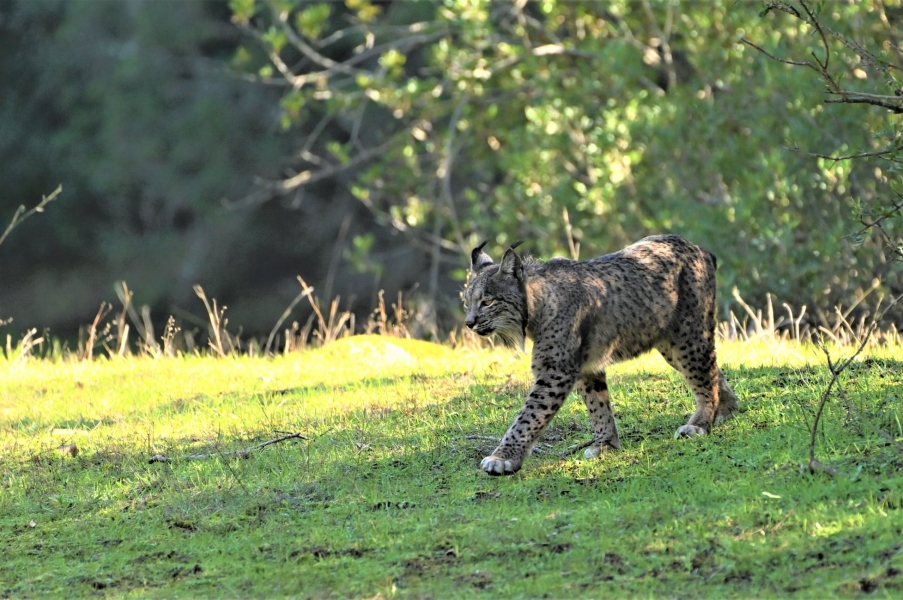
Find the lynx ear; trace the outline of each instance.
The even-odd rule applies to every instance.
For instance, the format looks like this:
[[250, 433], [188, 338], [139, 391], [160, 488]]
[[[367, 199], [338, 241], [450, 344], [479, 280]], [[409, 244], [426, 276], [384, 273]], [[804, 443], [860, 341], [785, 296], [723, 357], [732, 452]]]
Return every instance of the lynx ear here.
[[505, 253], [501, 261], [499, 271], [497, 276], [501, 278], [511, 278], [523, 283], [523, 264], [521, 259], [515, 251], [515, 248], [523, 242], [517, 242], [510, 247]]
[[485, 268], [493, 263], [492, 259], [482, 250], [488, 242], [488, 239], [472, 250], [471, 257], [471, 271], [473, 274], [477, 274]]

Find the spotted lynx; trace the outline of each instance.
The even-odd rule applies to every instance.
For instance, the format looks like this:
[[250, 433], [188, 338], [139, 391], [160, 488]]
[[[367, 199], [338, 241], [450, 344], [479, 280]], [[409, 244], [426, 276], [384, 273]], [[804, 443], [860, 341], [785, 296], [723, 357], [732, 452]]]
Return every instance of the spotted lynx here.
[[497, 265], [483, 250], [485, 243], [473, 250], [470, 279], [462, 295], [466, 312], [465, 325], [482, 336], [494, 334], [510, 345], [522, 346], [527, 335], [533, 339], [532, 368], [535, 379], [521, 410], [495, 450], [481, 462], [481, 469], [494, 476], [517, 473], [535, 442], [574, 387], [581, 392], [592, 423], [594, 440], [584, 456], [594, 458], [604, 451], [621, 448], [604, 371], [607, 365], [634, 357], [656, 348], [670, 365], [684, 376], [695, 396], [696, 412], [676, 433], [676, 438], [708, 434], [713, 423], [729, 418], [739, 405], [715, 359], [715, 259], [714, 255], [675, 235], [650, 236], [616, 253], [581, 262], [556, 257], [545, 263], [519, 257], [512, 245]]

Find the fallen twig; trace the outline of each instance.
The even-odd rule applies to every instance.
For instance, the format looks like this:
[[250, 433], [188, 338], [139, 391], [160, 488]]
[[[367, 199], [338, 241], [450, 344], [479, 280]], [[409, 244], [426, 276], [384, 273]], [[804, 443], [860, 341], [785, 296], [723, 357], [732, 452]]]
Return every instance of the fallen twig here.
[[594, 440], [590, 440], [570, 447], [564, 451], [557, 454], [560, 457], [565, 457], [575, 453], [581, 450], [591, 446], [594, 442]]
[[189, 455], [184, 457], [170, 459], [161, 454], [155, 455], [149, 459], [149, 463], [170, 463], [178, 461], [196, 460], [200, 460], [218, 457], [223, 457], [236, 456], [245, 459], [249, 458], [252, 451], [264, 448], [264, 447], [292, 439], [300, 439], [307, 440], [308, 438], [299, 433], [292, 433], [281, 437], [266, 441], [249, 448], [235, 451], [225, 452], [219, 452]]
[[[556, 453], [551, 452], [549, 449], [539, 444], [534, 445], [532, 452], [539, 454], [549, 454], [561, 458], [567, 457], [580, 450], [588, 447], [593, 444], [593, 439], [570, 447], [564, 451]], [[489, 436], [477, 435], [466, 435], [464, 439], [473, 440], [478, 440], [491, 441], [497, 443], [501, 441], [501, 438]]]

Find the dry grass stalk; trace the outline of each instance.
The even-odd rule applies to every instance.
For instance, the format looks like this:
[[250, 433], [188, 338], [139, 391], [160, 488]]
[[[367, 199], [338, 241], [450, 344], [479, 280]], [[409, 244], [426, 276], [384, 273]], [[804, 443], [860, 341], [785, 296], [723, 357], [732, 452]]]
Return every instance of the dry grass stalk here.
[[127, 318], [128, 311], [131, 305], [132, 293], [128, 288], [125, 282], [121, 281], [114, 288], [123, 306], [116, 323], [117, 334], [116, 341], [116, 355], [121, 357], [126, 355], [129, 351], [128, 341], [129, 329]]
[[164, 330], [163, 338], [163, 355], [169, 357], [175, 357], [178, 353], [176, 347], [176, 343], [177, 337], [181, 330], [176, 324], [175, 319], [172, 315], [170, 315]]
[[[314, 288], [306, 285], [302, 278], [299, 275], [297, 278], [302, 288], [301, 292], [296, 296], [280, 317], [270, 333], [268, 337], [264, 352], [265, 355], [270, 355], [272, 345], [277, 332], [281, 325], [301, 299], [312, 293]], [[286, 343], [289, 344], [289, 337], [287, 332], [286, 337]]]
[[[103, 319], [112, 309], [112, 305], [105, 302], [102, 302], [94, 319], [88, 330], [87, 339], [83, 347], [78, 354], [80, 361], [91, 361], [93, 358], [93, 353], [97, 340], [98, 327]], [[109, 323], [101, 333], [102, 337], [109, 331]]]
[[139, 333], [140, 341], [139, 351], [143, 354], [148, 354], [158, 358], [163, 352], [156, 340], [150, 315], [150, 308], [146, 305], [141, 307], [140, 316], [132, 301], [133, 294], [124, 281], [120, 281], [113, 287], [123, 305], [122, 311], [117, 322], [117, 355], [123, 356], [129, 352], [128, 341], [128, 326], [126, 322], [126, 314], [131, 319], [132, 323]]
[[210, 327], [209, 345], [220, 357], [224, 357], [231, 353], [235, 348], [237, 344], [232, 340], [225, 328], [229, 321], [223, 317], [227, 307], [218, 308], [216, 298], [209, 302], [203, 289], [200, 285], [195, 285], [193, 289], [197, 295], [203, 302], [208, 315], [211, 328]]
[[31, 328], [25, 334], [15, 349], [12, 346], [11, 336], [7, 336], [6, 354], [7, 358], [11, 357], [14, 353], [16, 355], [12, 362], [13, 366], [17, 366], [25, 362], [32, 354], [35, 347], [44, 343], [44, 337], [35, 337], [37, 334], [37, 328]]
[[377, 307], [368, 319], [364, 329], [365, 333], [383, 335], [402, 338], [410, 338], [411, 334], [405, 323], [409, 313], [404, 309], [403, 300], [403, 295], [400, 290], [397, 295], [397, 301], [391, 305], [392, 311], [392, 318], [390, 319], [386, 306], [383, 289], [378, 292], [378, 302]]
[[[746, 341], [758, 337], [790, 340], [802, 343], [817, 343], [824, 336], [839, 346], [855, 346], [866, 337], [870, 346], [885, 344], [895, 345], [900, 342], [898, 332], [894, 324], [889, 324], [886, 329], [872, 329], [869, 320], [869, 312], [863, 312], [853, 323], [849, 319], [851, 312], [870, 293], [876, 289], [874, 285], [863, 293], [850, 307], [845, 310], [837, 306], [831, 318], [817, 310], [817, 321], [807, 317], [807, 306], [803, 306], [797, 316], [788, 303], [781, 303], [788, 316], [776, 322], [773, 304], [773, 296], [768, 294], [765, 315], [762, 310], [755, 310], [746, 303], [735, 288], [733, 292], [734, 297], [748, 316], [741, 321], [731, 310], [728, 314], [728, 320], [718, 324], [717, 333], [721, 339]], [[882, 302], [879, 301], [874, 312], [879, 313]]]
[[[352, 312], [339, 312], [340, 297], [336, 296], [330, 304], [328, 316], [325, 316], [321, 308], [320, 301], [314, 294], [308, 292], [307, 297], [316, 317], [316, 328], [313, 332], [313, 336], [317, 339], [321, 346], [327, 344], [353, 332], [354, 326], [354, 318]], [[303, 288], [311, 287], [299, 276], [297, 277]]]

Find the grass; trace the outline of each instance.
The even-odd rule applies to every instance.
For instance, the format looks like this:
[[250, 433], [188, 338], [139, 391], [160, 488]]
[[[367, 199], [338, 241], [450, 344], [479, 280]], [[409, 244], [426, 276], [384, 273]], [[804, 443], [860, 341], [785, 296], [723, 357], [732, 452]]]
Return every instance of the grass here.
[[[838, 469], [838, 476], [799, 470], [808, 459], [809, 422], [829, 378], [815, 349], [790, 343], [752, 342], [722, 346], [721, 361], [741, 402], [741, 414], [705, 439], [673, 440], [673, 432], [693, 410], [692, 397], [681, 379], [654, 355], [614, 367], [609, 378], [624, 449], [593, 461], [556, 454], [590, 438], [585, 408], [573, 397], [544, 436], [544, 454], [535, 454], [515, 477], [490, 478], [477, 465], [495, 444], [472, 436], [501, 436], [518, 409], [531, 380], [527, 358], [504, 351], [456, 351], [429, 343], [372, 336], [343, 339], [324, 348], [271, 359], [240, 357], [94, 360], [90, 362], [0, 361], [0, 598], [85, 597], [516, 598], [854, 596], [867, 591], [886, 598], [903, 596], [903, 461], [897, 449], [856, 422], [838, 400], [828, 403], [818, 447], [819, 460]], [[840, 379], [861, 413], [900, 440], [903, 350], [885, 347], [856, 362]], [[250, 451], [246, 459], [215, 454], [249, 448], [288, 433], [306, 436]], [[159, 454], [172, 462], [148, 462]], [[194, 461], [184, 456], [214, 453]]]

